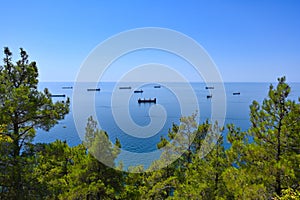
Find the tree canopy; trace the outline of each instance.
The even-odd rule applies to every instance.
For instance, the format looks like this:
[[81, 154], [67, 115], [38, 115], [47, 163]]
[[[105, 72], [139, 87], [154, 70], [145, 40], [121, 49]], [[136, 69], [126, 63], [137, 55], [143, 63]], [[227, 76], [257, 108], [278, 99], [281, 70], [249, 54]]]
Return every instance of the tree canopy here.
[[[9, 49], [4, 48], [4, 63], [0, 71], [0, 199], [123, 199], [264, 199], [300, 199], [300, 103], [289, 99], [291, 88], [286, 82], [285, 77], [279, 78], [276, 86], [270, 85], [268, 95], [261, 104], [254, 100], [250, 107], [250, 127], [244, 131], [232, 124], [228, 124], [225, 128], [207, 120], [201, 124], [196, 123], [196, 114], [182, 117], [179, 125], [173, 124], [166, 137], [162, 137], [156, 148], [165, 148], [160, 158], [152, 163], [148, 171], [142, 166], [130, 167], [127, 172], [121, 170], [122, 166], [114, 166], [120, 151], [122, 141], [117, 139], [113, 144], [105, 130], [98, 130], [96, 121], [90, 117], [87, 122], [85, 133], [85, 139], [82, 144], [71, 147], [64, 141], [57, 141], [50, 143], [31, 143], [38, 128], [49, 130], [69, 112], [69, 100], [53, 102], [50, 93], [46, 88], [43, 92], [38, 91], [38, 72], [36, 62], [30, 62], [27, 53], [20, 48], [20, 59], [14, 64], [12, 60], [12, 54]], [[214, 143], [214, 148], [203, 157], [203, 149]], [[111, 168], [99, 161], [102, 160], [117, 168]], [[224, 148], [224, 141], [230, 144], [228, 148]], [[174, 162], [170, 162], [174, 157], [178, 158]]]
[[21, 48], [20, 51], [20, 59], [14, 64], [12, 58], [12, 53], [7, 46], [4, 50], [4, 65], [0, 67], [0, 120], [3, 131], [1, 131], [1, 138], [5, 140], [5, 147], [1, 163], [5, 167], [1, 167], [1, 171], [3, 171], [5, 182], [4, 188], [9, 191], [10, 198], [15, 198], [19, 199], [24, 197], [25, 190], [30, 190], [30, 188], [26, 188], [25, 174], [26, 172], [24, 166], [28, 162], [27, 158], [23, 156], [25, 149], [31, 148], [33, 139], [37, 128], [48, 130], [52, 127], [69, 112], [69, 99], [65, 102], [60, 101], [54, 102], [52, 101], [50, 92], [46, 89], [42, 92], [38, 91], [38, 71], [36, 62], [30, 62], [27, 54], [25, 50]]

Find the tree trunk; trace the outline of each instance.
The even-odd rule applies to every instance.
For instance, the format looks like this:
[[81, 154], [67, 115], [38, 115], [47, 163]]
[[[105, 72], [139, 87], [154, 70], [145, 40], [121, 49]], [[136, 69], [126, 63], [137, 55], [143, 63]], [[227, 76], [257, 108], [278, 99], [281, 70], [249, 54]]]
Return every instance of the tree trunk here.
[[19, 137], [19, 131], [18, 124], [15, 123], [14, 125], [14, 129], [13, 148], [13, 160], [12, 167], [13, 173], [12, 171], [13, 177], [12, 175], [13, 180], [11, 180], [13, 184], [12, 185], [12, 190], [13, 198], [18, 199], [22, 199], [24, 198], [23, 194], [22, 181], [21, 174], [22, 168], [21, 170], [20, 155], [20, 149], [19, 140], [18, 135]]
[[[282, 116], [280, 116], [279, 125], [278, 125], [277, 142], [277, 148], [276, 161], [277, 165], [280, 161], [281, 149], [281, 140], [280, 136], [281, 134], [281, 130], [282, 122], [281, 124], [282, 118]], [[275, 188], [276, 194], [280, 196], [281, 194], [281, 174], [280, 169], [277, 169], [276, 176], [276, 190]]]

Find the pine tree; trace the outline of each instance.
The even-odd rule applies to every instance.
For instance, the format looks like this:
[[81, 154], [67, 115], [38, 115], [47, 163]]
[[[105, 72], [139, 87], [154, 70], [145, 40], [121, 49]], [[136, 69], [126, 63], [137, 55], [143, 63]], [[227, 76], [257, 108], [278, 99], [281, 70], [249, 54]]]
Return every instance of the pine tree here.
[[278, 79], [278, 83], [276, 89], [271, 84], [269, 91], [268, 98], [264, 100], [261, 106], [255, 100], [252, 104], [250, 108], [251, 109], [250, 118], [252, 125], [249, 131], [254, 140], [254, 143], [260, 148], [264, 149], [265, 155], [260, 161], [267, 163], [266, 165], [269, 169], [266, 175], [273, 178], [269, 183], [268, 187], [273, 188], [273, 190], [277, 195], [281, 195], [281, 190], [290, 187], [299, 187], [299, 168], [293, 168], [296, 167], [295, 163], [300, 163], [299, 157], [300, 149], [299, 143], [300, 133], [299, 129], [300, 119], [300, 103], [296, 104], [295, 101], [288, 100], [288, 96], [291, 90], [288, 84], [285, 83], [286, 79], [283, 77]]
[[[60, 199], [117, 199], [121, 192], [123, 181], [122, 171], [118, 171], [114, 168], [115, 164], [115, 160], [119, 153], [120, 143], [118, 139], [114, 145], [110, 141], [108, 135], [105, 131], [97, 129], [97, 123], [90, 117], [87, 123], [84, 143], [85, 147], [84, 149], [80, 148], [78, 153], [75, 152], [72, 159], [74, 163], [67, 179], [69, 186], [67, 191], [60, 195]], [[100, 162], [105, 160], [105, 163]]]
[[12, 59], [12, 54], [7, 47], [4, 50], [4, 64], [0, 69], [0, 120], [1, 124], [5, 124], [5, 132], [1, 132], [2, 137], [4, 136], [10, 139], [12, 141], [8, 144], [11, 148], [11, 151], [7, 155], [10, 159], [6, 173], [8, 178], [6, 181], [5, 191], [10, 194], [11, 198], [19, 199], [24, 197], [24, 193], [27, 186], [23, 184], [24, 163], [25, 165], [27, 160], [22, 157], [22, 150], [31, 143], [35, 135], [36, 128], [48, 130], [52, 127], [69, 112], [69, 99], [65, 102], [59, 101], [55, 103], [52, 102], [51, 95], [47, 89], [42, 92], [38, 91], [37, 87], [38, 83], [38, 71], [36, 62], [29, 62], [28, 55], [24, 49], [20, 48], [20, 59], [14, 65]]
[[232, 167], [229, 167], [223, 175], [227, 177], [226, 184], [228, 190], [232, 191], [232, 195], [236, 198], [249, 199], [265, 199], [274, 198], [274, 196], [281, 196], [281, 192], [288, 189], [299, 190], [300, 170], [299, 172], [300, 154], [300, 148], [299, 144], [300, 140], [300, 104], [288, 99], [291, 88], [285, 82], [285, 77], [278, 78], [278, 83], [276, 88], [271, 84], [268, 95], [261, 105], [254, 100], [250, 108], [250, 117], [251, 125], [248, 131], [243, 132], [231, 125], [229, 127], [228, 140], [231, 144], [231, 148], [227, 150], [227, 154]]

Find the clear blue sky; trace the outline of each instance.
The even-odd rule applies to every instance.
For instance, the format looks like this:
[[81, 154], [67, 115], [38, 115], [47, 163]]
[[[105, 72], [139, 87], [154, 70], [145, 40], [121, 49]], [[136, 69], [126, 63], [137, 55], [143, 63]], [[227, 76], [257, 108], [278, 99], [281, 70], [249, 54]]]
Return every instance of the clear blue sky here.
[[114, 34], [130, 29], [144, 27], [161, 27], [173, 29], [191, 37], [205, 48], [217, 65], [224, 81], [253, 81], [274, 82], [278, 76], [286, 75], [289, 82], [300, 82], [300, 0], [255, 0], [251, 1], [231, 0], [201, 0], [189, 1], [163, 0], [144, 0], [126, 1], [100, 0], [90, 1], [58, 0], [0, 1], [0, 16], [1, 20], [0, 41], [0, 47], [8, 46], [13, 52], [17, 56], [19, 46], [25, 48], [29, 54], [31, 59], [38, 62], [41, 81], [74, 81], [81, 64], [93, 48], [101, 42]]

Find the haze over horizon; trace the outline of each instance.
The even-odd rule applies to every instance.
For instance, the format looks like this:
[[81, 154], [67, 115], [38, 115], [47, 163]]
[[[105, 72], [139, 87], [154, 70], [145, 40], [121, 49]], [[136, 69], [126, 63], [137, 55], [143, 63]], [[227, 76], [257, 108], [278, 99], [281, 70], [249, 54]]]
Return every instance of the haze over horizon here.
[[[13, 53], [14, 59], [18, 59], [19, 47], [25, 48], [31, 60], [37, 61], [40, 75], [38, 79], [42, 82], [57, 81], [74, 81], [81, 65], [93, 49], [99, 44], [114, 35], [131, 29], [147, 27], [158, 27], [170, 29], [183, 33], [196, 41], [205, 49], [217, 66], [224, 82], [275, 82], [278, 77], [285, 75], [288, 82], [299, 82], [300, 48], [300, 2], [291, 0], [287, 1], [274, 0], [243, 2], [237, 0], [221, 1], [216, 0], [210, 1], [203, 1], [175, 2], [170, 0], [164, 1], [119, 1], [85, 1], [74, 2], [70, 0], [64, 1], [1, 1], [0, 16], [3, 20], [0, 35], [0, 48], [9, 47]], [[108, 81], [115, 81], [122, 71], [118, 66], [104, 79]], [[193, 76], [193, 70], [186, 70], [187, 75], [191, 81], [197, 81], [199, 77]], [[160, 54], [156, 59], [171, 58]], [[151, 52], [144, 57], [151, 55], [156, 57], [156, 53]], [[127, 60], [126, 65], [130, 66], [132, 64]], [[180, 66], [174, 66], [179, 69], [184, 67]]]

